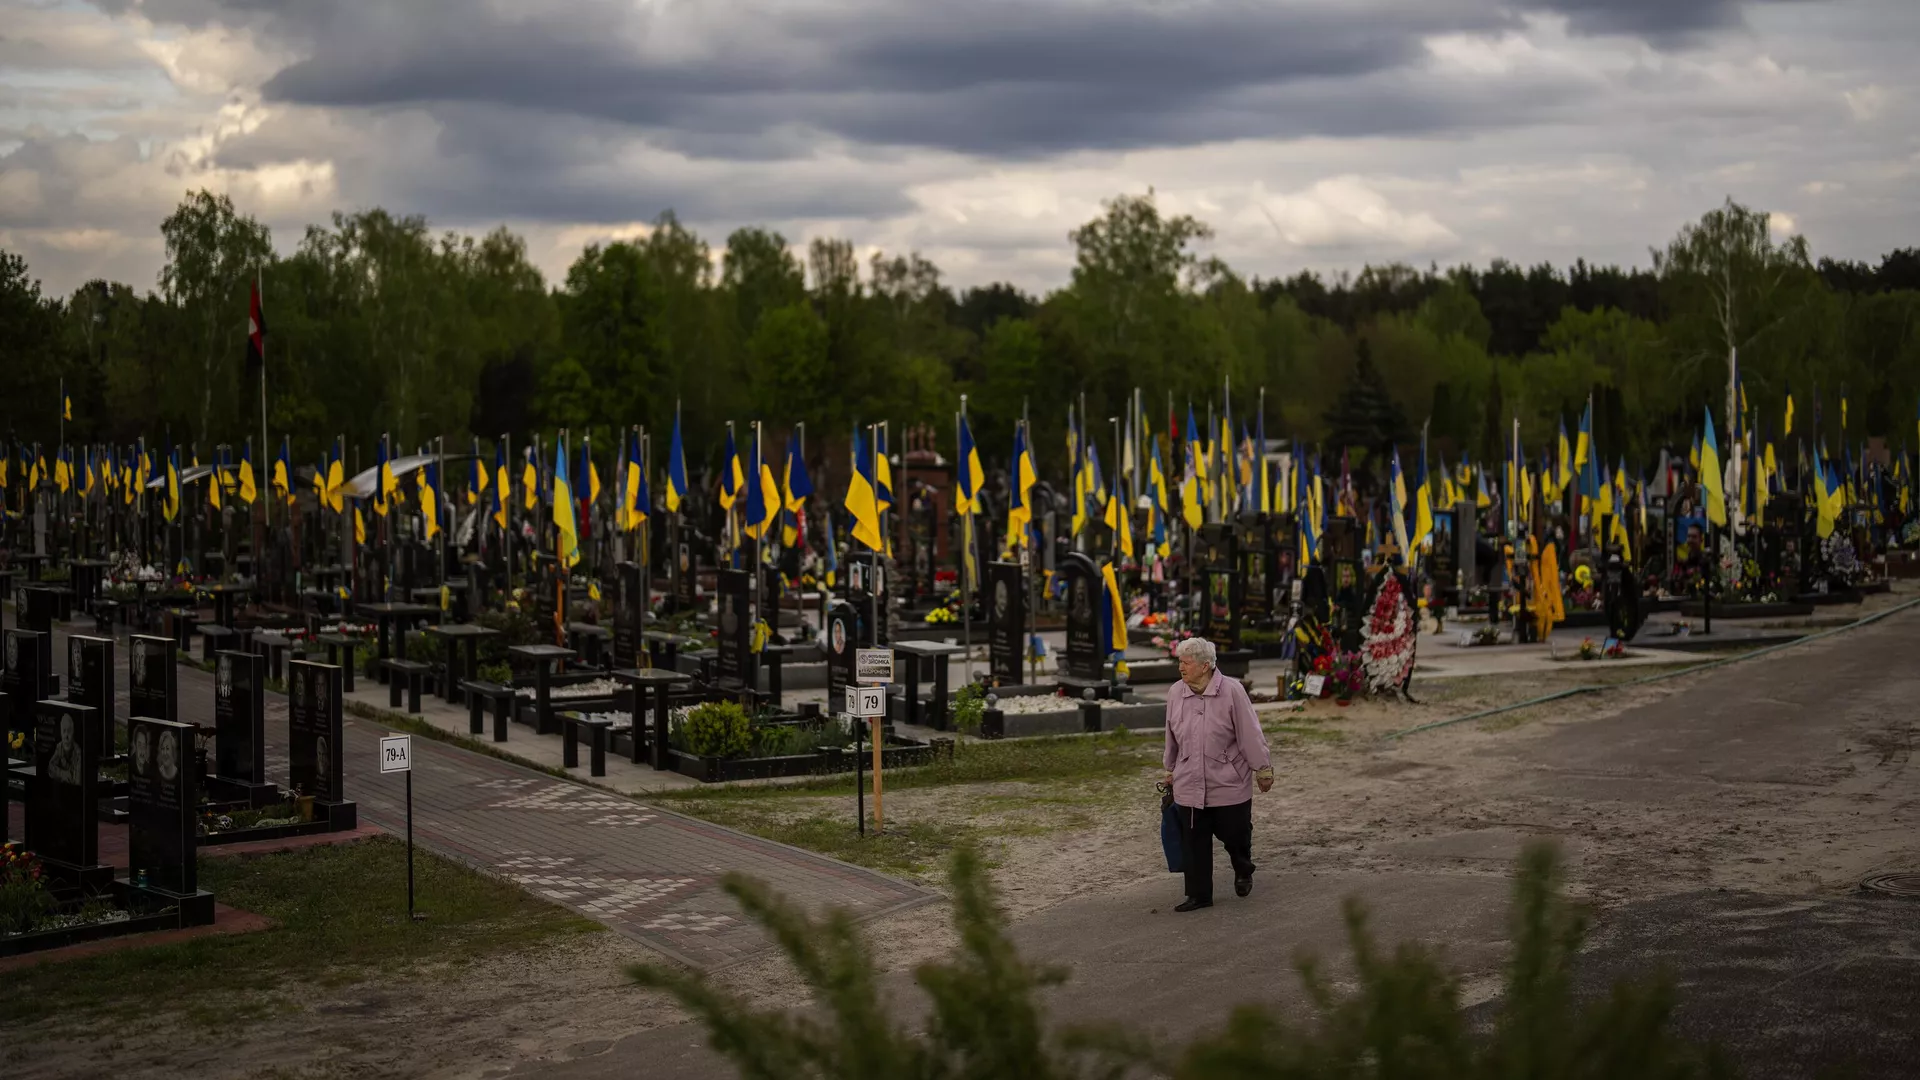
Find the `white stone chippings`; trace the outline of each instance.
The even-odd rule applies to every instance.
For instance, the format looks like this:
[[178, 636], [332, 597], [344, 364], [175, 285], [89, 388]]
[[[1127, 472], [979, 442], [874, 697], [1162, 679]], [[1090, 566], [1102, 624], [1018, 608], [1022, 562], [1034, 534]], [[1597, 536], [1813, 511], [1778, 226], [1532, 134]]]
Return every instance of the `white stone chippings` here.
[[1079, 700], [1053, 695], [1023, 695], [1019, 696], [1000, 698], [996, 707], [1006, 714], [1029, 714], [1072, 710], [1078, 708]]

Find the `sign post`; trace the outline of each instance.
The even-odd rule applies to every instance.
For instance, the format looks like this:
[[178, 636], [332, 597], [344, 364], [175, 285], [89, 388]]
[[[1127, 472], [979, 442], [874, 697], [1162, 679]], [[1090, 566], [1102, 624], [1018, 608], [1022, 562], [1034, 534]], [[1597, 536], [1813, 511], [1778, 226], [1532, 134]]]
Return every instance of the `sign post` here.
[[[871, 724], [874, 818], [876, 832], [884, 829], [882, 802], [882, 752], [884, 745], [883, 725], [887, 710], [887, 691], [893, 675], [893, 653], [889, 648], [857, 649], [855, 659], [856, 686], [847, 690], [847, 710], [850, 717], [868, 719]], [[862, 832], [864, 836], [864, 810], [861, 814]], [[860, 790], [860, 778], [856, 775], [856, 789]]]
[[380, 738], [380, 770], [382, 774], [397, 772], [405, 773], [408, 914], [410, 919], [418, 919], [415, 909], [415, 884], [413, 850], [413, 837], [411, 735], [389, 735]]

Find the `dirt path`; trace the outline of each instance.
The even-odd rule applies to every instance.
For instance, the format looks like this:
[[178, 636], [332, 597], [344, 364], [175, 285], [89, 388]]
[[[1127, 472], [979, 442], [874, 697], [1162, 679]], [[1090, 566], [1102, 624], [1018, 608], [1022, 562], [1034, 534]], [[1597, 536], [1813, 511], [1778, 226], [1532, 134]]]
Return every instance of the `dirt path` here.
[[[1553, 834], [1567, 846], [1572, 887], [1608, 908], [1654, 896], [1721, 887], [1812, 897], [1850, 889], [1872, 869], [1920, 861], [1912, 820], [1918, 791], [1907, 766], [1915, 738], [1920, 669], [1910, 663], [1920, 612], [1708, 675], [1578, 698], [1386, 744], [1378, 736], [1603, 674], [1586, 670], [1518, 685], [1511, 678], [1437, 680], [1416, 686], [1422, 705], [1316, 703], [1274, 733], [1280, 784], [1256, 803], [1256, 858], [1265, 874], [1437, 874], [1504, 879], [1520, 837]], [[558, 1069], [560, 1075], [644, 1075], [644, 1052], [687, 1047], [701, 1037], [670, 1004], [625, 985], [624, 966], [649, 958], [642, 947], [609, 933], [556, 948], [494, 959], [393, 983], [311, 988], [307, 1010], [231, 1031], [207, 1032], [167, 1021], [90, 1040], [66, 1038], [8, 1052], [10, 1071], [27, 1078], [94, 1075], [236, 1077], [383, 1076], [478, 1077]], [[1180, 892], [1161, 857], [1149, 766], [1137, 778], [888, 791], [889, 817], [903, 822], [969, 819], [991, 826], [995, 878], [1016, 921], [1055, 924], [1092, 899]], [[884, 966], [901, 971], [952, 946], [944, 905], [933, 904], [870, 924], [872, 946]], [[805, 1001], [781, 960], [761, 956], [719, 971], [716, 979], [772, 1008]], [[785, 798], [777, 813], [810, 814], [832, 800]]]

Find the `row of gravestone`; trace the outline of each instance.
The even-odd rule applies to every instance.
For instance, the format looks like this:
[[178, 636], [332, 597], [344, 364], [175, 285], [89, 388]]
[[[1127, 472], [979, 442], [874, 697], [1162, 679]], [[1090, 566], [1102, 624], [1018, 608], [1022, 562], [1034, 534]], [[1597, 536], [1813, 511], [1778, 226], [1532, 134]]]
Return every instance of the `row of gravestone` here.
[[[106, 892], [113, 870], [98, 864], [98, 828], [102, 803], [125, 799], [130, 873], [143, 875], [149, 903], [174, 903], [188, 922], [211, 919], [211, 898], [197, 890], [198, 817], [206, 801], [262, 805], [279, 791], [265, 779], [263, 658], [248, 653], [222, 652], [216, 664], [215, 765], [198, 791], [197, 725], [179, 721], [172, 640], [138, 635], [129, 639], [127, 753], [117, 754], [112, 638], [71, 637], [66, 699], [50, 700], [50, 635], [16, 628], [0, 634], [0, 730], [27, 732], [32, 744], [26, 768], [25, 842], [57, 881], [90, 893]], [[336, 829], [354, 826], [353, 805], [344, 801], [340, 746], [343, 724], [339, 668], [296, 661], [289, 665], [290, 779], [297, 793], [315, 796], [316, 807]], [[128, 771], [124, 784], [102, 778], [101, 766], [124, 762]], [[0, 815], [0, 841], [5, 839], [5, 815]]]

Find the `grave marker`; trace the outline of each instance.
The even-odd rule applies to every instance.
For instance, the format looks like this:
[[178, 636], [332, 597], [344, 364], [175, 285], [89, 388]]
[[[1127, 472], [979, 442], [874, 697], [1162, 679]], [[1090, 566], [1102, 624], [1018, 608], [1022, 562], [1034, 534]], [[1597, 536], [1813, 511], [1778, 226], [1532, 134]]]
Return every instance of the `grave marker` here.
[[857, 617], [854, 607], [846, 601], [834, 601], [828, 609], [825, 631], [829, 699], [828, 712], [844, 712], [846, 690], [854, 678], [854, 658], [858, 646]]
[[642, 623], [645, 607], [645, 590], [644, 567], [634, 561], [620, 562], [616, 568], [613, 633], [614, 667], [621, 668], [629, 666], [641, 667], [648, 666], [639, 659]]
[[1099, 640], [1099, 594], [1102, 581], [1091, 559], [1083, 553], [1072, 552], [1061, 559], [1059, 573], [1064, 577], [1066, 592], [1066, 645], [1062, 660], [1062, 674], [1070, 678], [1096, 681], [1102, 679], [1104, 651]]
[[34, 748], [35, 775], [29, 781], [26, 808], [26, 846], [48, 863], [61, 863], [71, 870], [64, 877], [93, 868], [97, 862], [97, 814], [100, 735], [97, 712], [86, 706], [66, 701], [41, 701], [35, 707]]
[[1242, 590], [1236, 559], [1236, 530], [1227, 522], [1202, 525], [1196, 543], [1196, 556], [1202, 577], [1202, 616], [1201, 633], [1220, 649], [1238, 649], [1239, 640]]
[[751, 604], [752, 574], [746, 570], [723, 569], [718, 572], [718, 656], [715, 668], [716, 678], [721, 681], [750, 686], [752, 677], [750, 654], [753, 621]]
[[265, 727], [264, 708], [265, 656], [237, 651], [222, 651], [216, 654], [214, 715], [215, 727], [215, 763], [209, 782], [223, 798], [244, 799], [253, 807], [269, 805], [278, 799], [278, 787], [267, 781], [265, 766]]
[[195, 726], [161, 719], [135, 717], [129, 720], [129, 871], [135, 875], [144, 870], [149, 887], [176, 894], [191, 894], [197, 891], [197, 876], [195, 804], [190, 763]]
[[50, 697], [50, 682], [47, 678], [43, 657], [51, 646], [51, 639], [34, 631], [16, 628], [0, 632], [0, 691], [4, 691], [12, 705], [7, 722], [9, 731], [31, 731], [34, 726], [33, 712], [35, 703]]
[[1016, 685], [1021, 683], [1025, 635], [1027, 598], [1023, 570], [1019, 563], [996, 562], [989, 564], [987, 577], [990, 662], [989, 667], [990, 682], [994, 685]]
[[177, 720], [177, 669], [175, 659], [176, 644], [172, 638], [133, 634], [129, 639], [129, 715], [168, 720]]
[[288, 665], [290, 754], [289, 771], [291, 784], [300, 794], [312, 796], [318, 804], [353, 805], [344, 801], [341, 749], [343, 730], [340, 670], [337, 666], [295, 660]]
[[113, 683], [113, 654], [115, 642], [109, 638], [76, 635], [69, 637], [67, 700], [93, 708], [99, 717], [101, 750], [103, 758], [114, 758], [116, 726], [115, 708], [116, 698]]

